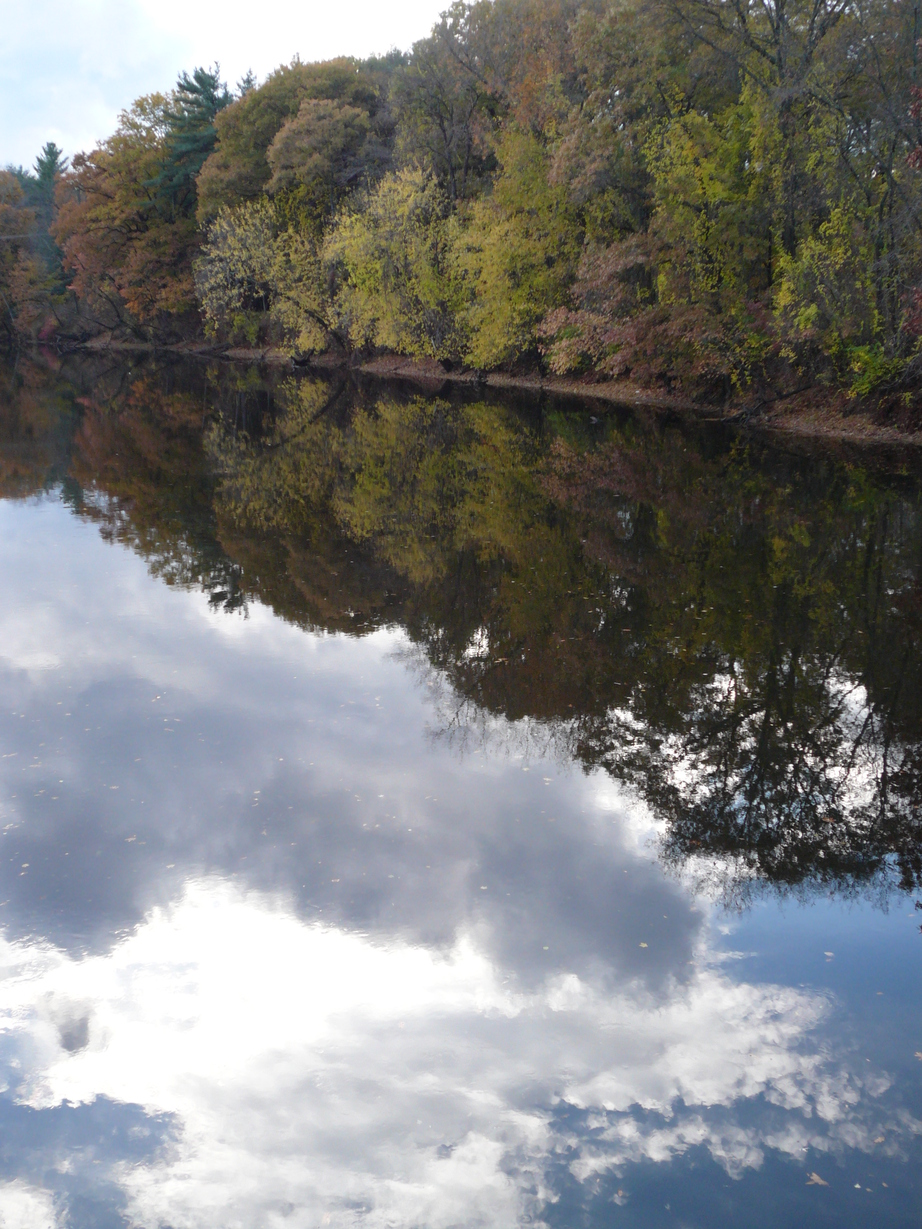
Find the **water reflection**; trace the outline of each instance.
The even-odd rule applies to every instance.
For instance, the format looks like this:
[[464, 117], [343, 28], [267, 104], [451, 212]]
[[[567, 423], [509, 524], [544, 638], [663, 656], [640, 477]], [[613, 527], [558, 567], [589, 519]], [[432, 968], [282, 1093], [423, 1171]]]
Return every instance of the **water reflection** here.
[[[117, 1135], [92, 1161], [106, 1166], [133, 1224], [202, 1224], [209, 1209], [222, 1208], [242, 1224], [298, 1223], [432, 1224], [511, 1224], [539, 1218], [554, 1190], [553, 1161], [562, 1162], [581, 1186], [647, 1160], [661, 1164], [692, 1149], [709, 1155], [731, 1178], [761, 1167], [767, 1147], [799, 1162], [808, 1148], [816, 1153], [873, 1152], [880, 1136], [892, 1160], [922, 1124], [887, 1103], [888, 1076], [822, 1050], [814, 1037], [831, 1008], [822, 995], [794, 989], [736, 984], [704, 961], [684, 988], [653, 995], [630, 983], [609, 992], [572, 974], [550, 978], [530, 992], [512, 986], [469, 933], [444, 952], [397, 942], [386, 945], [318, 923], [306, 926], [278, 905], [217, 883], [193, 883], [172, 910], [155, 913], [109, 953], [77, 962], [53, 953], [9, 947], [6, 998], [19, 1018], [9, 1037], [26, 1073], [16, 1098], [36, 1110], [67, 1104], [135, 1103], [175, 1126], [140, 1165]], [[88, 1011], [83, 1045], [69, 1046], [61, 1025]], [[740, 1104], [768, 1107], [748, 1124], [738, 1118]]]
[[457, 737], [495, 717], [537, 719], [560, 753], [630, 784], [669, 825], [664, 856], [673, 861], [716, 854], [734, 894], [766, 881], [784, 888], [895, 881], [906, 891], [918, 884], [920, 839], [919, 683], [920, 549], [922, 533], [917, 502], [849, 467], [752, 454], [739, 442], [710, 456], [681, 433], [639, 433], [632, 422], [587, 450], [568, 423], [542, 441], [522, 419], [489, 406], [386, 398], [334, 425], [327, 385], [305, 381], [288, 389], [286, 410], [257, 441], [218, 420], [207, 443], [222, 476], [217, 506], [236, 525], [316, 540], [332, 522], [412, 588], [400, 613], [430, 667], [451, 685], [443, 729]]
[[[597, 427], [582, 415], [223, 370], [81, 365], [58, 370], [20, 365], [0, 413], [0, 575], [0, 914], [4, 928], [0, 993], [0, 1208], [9, 1223], [91, 1225], [862, 1224], [913, 1225], [921, 1116], [915, 923], [905, 917], [919, 880], [917, 655], [921, 529], [915, 484], [829, 457], [799, 457], [625, 417]], [[767, 892], [812, 903], [795, 943], [759, 901]], [[895, 906], [878, 945], [850, 964], [858, 936], [877, 934], [866, 900]], [[729, 930], [761, 952], [787, 944], [769, 970]], [[742, 931], [725, 906], [758, 905]]]

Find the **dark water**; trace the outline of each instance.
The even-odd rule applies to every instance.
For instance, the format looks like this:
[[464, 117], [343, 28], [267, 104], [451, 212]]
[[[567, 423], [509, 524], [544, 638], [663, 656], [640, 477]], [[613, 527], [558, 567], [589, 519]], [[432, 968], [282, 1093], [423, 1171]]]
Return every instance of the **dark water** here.
[[708, 1227], [922, 1225], [922, 815], [922, 505], [912, 459], [791, 449], [647, 418], [563, 405], [462, 400], [455, 394], [288, 378], [247, 370], [47, 362], [4, 370], [0, 412], [0, 1224], [19, 1227], [546, 1226]]

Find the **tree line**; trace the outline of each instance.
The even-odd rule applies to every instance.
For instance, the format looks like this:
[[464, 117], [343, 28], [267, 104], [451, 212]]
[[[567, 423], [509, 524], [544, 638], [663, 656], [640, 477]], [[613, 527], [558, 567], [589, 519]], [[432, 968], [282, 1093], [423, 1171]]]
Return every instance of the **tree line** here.
[[123, 114], [113, 136], [55, 169], [53, 217], [35, 207], [32, 177], [11, 171], [0, 177], [4, 240], [0, 276], [8, 327], [23, 332], [111, 329], [159, 341], [206, 335], [227, 344], [272, 344], [298, 354], [379, 349], [486, 369], [542, 366], [554, 373], [672, 388], [709, 400], [756, 388], [771, 397], [822, 384], [854, 396], [911, 394], [922, 364], [922, 94], [919, 77], [922, 6], [913, 0], [457, 0], [409, 54], [283, 65], [259, 83], [249, 75], [231, 91], [214, 67], [183, 74], [171, 92], [143, 97]]

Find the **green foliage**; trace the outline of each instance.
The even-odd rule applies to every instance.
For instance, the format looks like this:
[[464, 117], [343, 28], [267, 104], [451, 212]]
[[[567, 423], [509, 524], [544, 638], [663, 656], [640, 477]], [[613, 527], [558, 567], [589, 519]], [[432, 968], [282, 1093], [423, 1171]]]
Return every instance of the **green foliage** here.
[[332, 340], [342, 347], [347, 347], [347, 339], [340, 330], [335, 304], [332, 297], [330, 272], [317, 243], [311, 235], [289, 228], [281, 233], [277, 242], [274, 271], [272, 318], [277, 323], [293, 352], [303, 354], [320, 352], [327, 348]]
[[344, 330], [356, 344], [382, 347], [411, 355], [441, 358], [456, 356], [465, 344], [462, 326], [465, 292], [453, 257], [459, 225], [438, 182], [418, 170], [408, 170], [386, 176], [359, 208], [342, 215], [327, 240], [323, 255], [334, 271], [337, 285], [336, 308]]
[[275, 209], [264, 199], [221, 210], [209, 229], [202, 252], [195, 266], [196, 291], [209, 332], [229, 340], [255, 344], [260, 334], [277, 324], [281, 335], [275, 338], [299, 353], [322, 350], [335, 329], [325, 291], [323, 272], [317, 248], [311, 237], [279, 226]]
[[698, 390], [748, 382], [762, 367], [772, 340], [757, 323], [758, 310], [771, 291], [776, 242], [773, 208], [772, 160], [764, 148], [770, 122], [760, 108], [760, 98], [747, 86], [736, 101], [713, 116], [683, 109], [676, 94], [671, 112], [652, 128], [644, 150], [650, 181], [651, 210], [645, 240], [650, 276], [648, 301], [653, 340], [670, 356], [672, 378]]
[[273, 173], [267, 158], [269, 148], [284, 125], [297, 115], [305, 99], [327, 99], [357, 107], [371, 113], [378, 104], [378, 89], [372, 77], [361, 71], [355, 61], [346, 58], [318, 64], [303, 64], [297, 60], [276, 70], [260, 85], [248, 89], [216, 117], [217, 146], [205, 164], [198, 180], [198, 221], [206, 223], [216, 216], [221, 207], [257, 198], [269, 182]]
[[0, 328], [3, 334], [12, 335], [15, 329], [16, 319], [14, 308], [11, 302], [11, 280], [23, 250], [27, 244], [35, 215], [24, 207], [25, 195], [18, 176], [13, 171], [0, 171], [0, 232], [9, 237], [0, 242]]
[[532, 134], [513, 129], [506, 132], [497, 152], [500, 166], [491, 197], [475, 202], [459, 246], [459, 264], [471, 286], [471, 301], [465, 316], [471, 333], [469, 357], [477, 366], [490, 367], [514, 358], [535, 346], [537, 325], [544, 315], [563, 303], [577, 263], [580, 244], [578, 217], [563, 186], [550, 183], [548, 176], [548, 159], [541, 141]]
[[849, 391], [853, 397], [863, 398], [899, 385], [907, 366], [907, 360], [901, 356], [887, 355], [882, 346], [878, 345], [850, 346], [847, 350], [847, 367], [850, 374]]
[[704, 303], [716, 312], [733, 314], [745, 310], [745, 304], [760, 297], [771, 284], [773, 245], [770, 176], [766, 161], [756, 149], [759, 118], [745, 90], [742, 99], [713, 120], [696, 112], [679, 114], [665, 121], [652, 136], [646, 152], [652, 179], [654, 209], [650, 225], [657, 251], [657, 298], [664, 303]]
[[254, 344], [261, 323], [270, 306], [276, 253], [277, 226], [274, 211], [267, 201], [260, 200], [229, 208], [222, 209], [208, 230], [206, 242], [195, 266], [196, 293], [208, 326], [213, 333], [222, 333], [232, 340], [247, 340]]
[[792, 340], [814, 339], [823, 352], [839, 364], [855, 347], [867, 349], [879, 333], [873, 272], [873, 246], [867, 231], [861, 226], [861, 210], [840, 205], [832, 210], [828, 219], [798, 244], [792, 255], [782, 255], [775, 301], [778, 312], [786, 323]]
[[286, 123], [276, 135], [267, 152], [267, 159], [273, 174], [266, 191], [282, 199], [287, 214], [319, 233], [333, 215], [346, 194], [365, 179], [369, 171], [363, 155], [371, 124], [368, 112], [344, 102], [325, 99], [307, 99], [302, 103], [297, 116]]
[[53, 203], [55, 186], [62, 175], [66, 172], [68, 165], [68, 160], [55, 142], [51, 141], [44, 145], [37, 159], [34, 167], [35, 173], [36, 193], [39, 198], [50, 207]]
[[171, 213], [180, 212], [194, 214], [196, 206], [196, 180], [206, 160], [213, 151], [217, 138], [216, 117], [232, 100], [227, 88], [219, 79], [219, 71], [216, 65], [213, 69], [195, 68], [191, 76], [184, 71], [179, 77], [170, 108], [165, 115], [168, 128], [160, 170], [154, 180], [157, 194], [157, 204], [161, 211]]

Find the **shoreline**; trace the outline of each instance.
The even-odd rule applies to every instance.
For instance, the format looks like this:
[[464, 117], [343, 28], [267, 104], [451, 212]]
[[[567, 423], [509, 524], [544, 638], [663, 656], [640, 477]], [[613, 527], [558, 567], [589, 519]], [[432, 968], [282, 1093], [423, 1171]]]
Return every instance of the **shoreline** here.
[[178, 343], [170, 345], [94, 338], [73, 351], [169, 353], [181, 357], [292, 366], [296, 369], [324, 374], [345, 369], [378, 379], [406, 380], [433, 394], [449, 383], [478, 388], [548, 394], [631, 409], [643, 409], [676, 414], [697, 422], [742, 425], [761, 434], [864, 446], [876, 445], [922, 448], [922, 430], [911, 431], [877, 422], [859, 409], [847, 414], [836, 404], [819, 405], [809, 400], [819, 389], [804, 390], [799, 399], [788, 400], [782, 410], [769, 403], [757, 413], [748, 413], [746, 404], [732, 403], [725, 408], [710, 407], [688, 398], [624, 381], [592, 383], [578, 379], [533, 373], [482, 372], [464, 367], [448, 369], [439, 360], [385, 354], [352, 364], [347, 357], [330, 352], [293, 364], [290, 354], [272, 347], [252, 348], [211, 346], [200, 343]]

